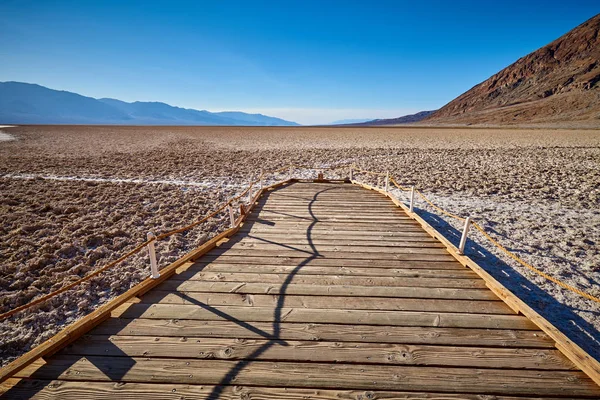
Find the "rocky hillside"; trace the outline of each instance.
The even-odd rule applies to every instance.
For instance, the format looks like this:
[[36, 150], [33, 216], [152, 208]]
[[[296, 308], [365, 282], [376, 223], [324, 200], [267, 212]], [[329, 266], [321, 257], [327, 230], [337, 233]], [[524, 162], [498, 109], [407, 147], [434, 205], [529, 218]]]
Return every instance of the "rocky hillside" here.
[[575, 122], [600, 126], [600, 13], [553, 42], [522, 58], [447, 104], [424, 121], [428, 123], [486, 124], [523, 124]]

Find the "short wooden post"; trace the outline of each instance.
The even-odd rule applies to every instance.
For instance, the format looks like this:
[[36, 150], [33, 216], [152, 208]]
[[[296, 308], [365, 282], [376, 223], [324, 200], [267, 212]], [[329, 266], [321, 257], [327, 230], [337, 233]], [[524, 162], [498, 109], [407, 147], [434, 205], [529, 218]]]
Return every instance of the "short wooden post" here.
[[386, 194], [389, 190], [389, 171], [386, 171], [385, 189]]
[[464, 254], [464, 249], [466, 244], [468, 231], [470, 226], [471, 218], [467, 217], [464, 225], [462, 234], [459, 245], [459, 254]]
[[353, 178], [353, 169], [354, 169], [352, 165], [350, 168], [350, 179], [352, 182]]
[[260, 172], [260, 189], [262, 190], [264, 186], [263, 183], [263, 170], [261, 167]]
[[230, 205], [228, 205], [228, 208], [230, 220], [230, 226], [232, 229], [235, 225], [235, 217], [233, 207]]
[[151, 278], [156, 279], [160, 277], [160, 272], [159, 274], [156, 256], [155, 245], [156, 236], [151, 232], [147, 232], [147, 239], [152, 241], [147, 245], [149, 254], [151, 271]]
[[415, 190], [414, 186], [411, 186], [410, 201], [410, 206], [409, 210], [410, 212], [414, 212], [414, 198]]

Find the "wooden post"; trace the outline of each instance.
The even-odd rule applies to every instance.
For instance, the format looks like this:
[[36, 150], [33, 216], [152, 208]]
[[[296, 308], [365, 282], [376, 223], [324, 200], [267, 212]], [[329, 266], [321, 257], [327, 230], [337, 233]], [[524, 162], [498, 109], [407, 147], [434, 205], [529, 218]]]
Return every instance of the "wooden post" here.
[[466, 244], [467, 236], [471, 220], [471, 218], [467, 217], [464, 225], [462, 234], [459, 245], [459, 254], [464, 254], [464, 249]]
[[415, 190], [414, 186], [411, 186], [410, 201], [410, 205], [409, 210], [410, 212], [414, 212], [414, 194]]
[[292, 179], [293, 173], [293, 167], [291, 166], [290, 165], [289, 170], [288, 179]]
[[262, 191], [263, 187], [263, 170], [261, 167], [260, 172], [260, 188]]
[[353, 166], [350, 166], [350, 181], [353, 181]]
[[389, 171], [386, 171], [386, 174], [385, 189], [386, 194], [389, 190]]
[[235, 219], [233, 207], [230, 205], [229, 204], [228, 208], [230, 220], [230, 226], [232, 229], [235, 225]]
[[147, 239], [152, 241], [147, 245], [149, 254], [151, 270], [151, 278], [156, 279], [160, 277], [160, 272], [159, 274], [158, 268], [155, 249], [155, 244], [156, 236], [152, 232], [148, 232]]

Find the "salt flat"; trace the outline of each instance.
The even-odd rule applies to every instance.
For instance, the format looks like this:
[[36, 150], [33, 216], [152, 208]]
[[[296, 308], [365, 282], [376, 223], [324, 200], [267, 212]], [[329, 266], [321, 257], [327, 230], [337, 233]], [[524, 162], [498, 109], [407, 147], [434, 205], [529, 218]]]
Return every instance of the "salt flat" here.
[[[186, 224], [203, 215], [258, 175], [259, 168], [269, 171], [290, 164], [326, 166], [354, 162], [363, 169], [389, 171], [405, 186], [414, 185], [439, 204], [460, 215], [470, 215], [487, 228], [490, 233], [529, 262], [553, 276], [593, 294], [600, 295], [600, 130], [423, 128], [314, 128], [22, 126], [9, 129], [18, 140], [4, 142], [0, 147], [0, 212], [5, 222], [0, 233], [0, 310], [6, 311], [107, 263], [142, 241], [149, 230], [159, 232]], [[0, 324], [0, 333], [6, 338], [0, 346], [3, 362], [13, 358], [108, 298], [123, 291], [147, 275], [144, 254], [31, 313], [17, 316]], [[509, 263], [521, 276], [512, 289], [533, 300], [526, 283], [532, 283], [557, 301], [535, 305], [560, 319], [565, 308], [578, 317], [554, 323], [574, 337], [582, 338], [598, 347], [599, 307]], [[226, 214], [187, 234], [161, 243], [158, 248], [162, 263], [170, 262], [227, 224]], [[434, 211], [422, 203], [416, 204], [425, 214]], [[347, 168], [332, 171], [339, 176], [348, 176]], [[316, 172], [300, 170], [296, 173], [312, 177]], [[495, 272], [501, 275], [506, 266], [499, 266]], [[373, 183], [368, 176], [357, 176]]]

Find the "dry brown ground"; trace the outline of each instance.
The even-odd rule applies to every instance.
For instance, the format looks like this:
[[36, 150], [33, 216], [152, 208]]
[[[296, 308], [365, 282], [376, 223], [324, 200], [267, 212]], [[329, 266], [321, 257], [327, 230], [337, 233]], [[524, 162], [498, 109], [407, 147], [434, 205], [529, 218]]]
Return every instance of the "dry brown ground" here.
[[[321, 166], [352, 161], [364, 168], [381, 171], [389, 170], [402, 184], [415, 185], [443, 205], [463, 215], [474, 215], [493, 233], [528, 260], [549, 273], [587, 291], [600, 295], [600, 131], [580, 130], [384, 128], [97, 127], [32, 126], [4, 129], [18, 139], [0, 143], [0, 213], [3, 223], [0, 230], [0, 311], [8, 310], [105, 264], [143, 240], [148, 230], [160, 232], [189, 223], [237, 190], [261, 169], [272, 170], [290, 163]], [[0, 356], [4, 363], [56, 332], [61, 327], [148, 275], [144, 254], [100, 278], [29, 313], [24, 313], [0, 323]], [[573, 336], [583, 335], [598, 344], [599, 308], [524, 272], [525, 277], [580, 316], [579, 323], [564, 323], [563, 330], [575, 325]], [[172, 238], [159, 248], [163, 266], [222, 227], [226, 221], [224, 217], [185, 235]], [[119, 179], [135, 179], [135, 182], [113, 182]], [[82, 178], [92, 181], [63, 180]], [[315, 172], [297, 171], [311, 176]]]

